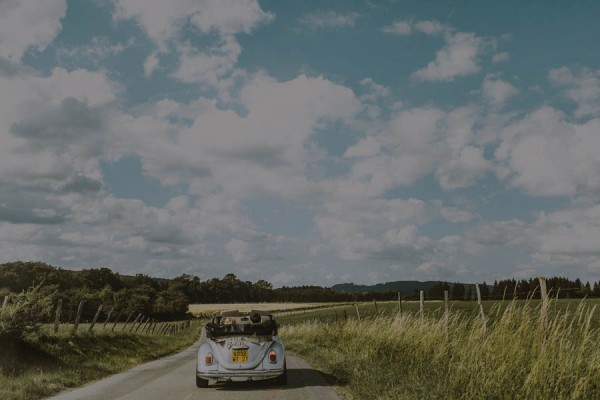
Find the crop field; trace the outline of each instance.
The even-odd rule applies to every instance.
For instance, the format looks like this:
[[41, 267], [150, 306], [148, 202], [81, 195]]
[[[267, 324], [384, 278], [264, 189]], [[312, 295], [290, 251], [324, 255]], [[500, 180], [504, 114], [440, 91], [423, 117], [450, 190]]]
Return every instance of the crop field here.
[[189, 312], [196, 316], [207, 316], [219, 312], [237, 310], [243, 311], [260, 310], [276, 312], [277, 311], [286, 311], [308, 309], [318, 308], [330, 306], [330, 303], [235, 303], [231, 304], [189, 304]]
[[401, 317], [398, 302], [359, 304], [360, 321], [355, 306], [319, 311], [280, 318], [281, 326], [280, 333], [289, 351], [301, 355], [331, 378], [344, 399], [529, 399], [600, 399], [600, 315], [595, 310], [600, 301], [595, 300], [551, 300], [545, 312], [539, 301], [484, 301], [485, 321], [480, 318], [477, 302], [454, 302], [446, 320], [443, 302], [426, 302], [424, 317], [420, 318], [418, 302], [403, 302]]

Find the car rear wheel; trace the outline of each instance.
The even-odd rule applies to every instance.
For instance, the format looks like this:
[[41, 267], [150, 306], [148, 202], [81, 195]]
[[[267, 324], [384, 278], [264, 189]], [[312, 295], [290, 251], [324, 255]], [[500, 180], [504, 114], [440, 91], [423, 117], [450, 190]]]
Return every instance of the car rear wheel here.
[[199, 388], [204, 388], [208, 387], [208, 380], [202, 378], [196, 377], [196, 386]]
[[276, 378], [275, 379], [275, 383], [278, 385], [286, 386], [288, 383], [288, 378], [287, 367], [285, 363], [284, 366], [284, 370], [283, 374], [282, 374]]

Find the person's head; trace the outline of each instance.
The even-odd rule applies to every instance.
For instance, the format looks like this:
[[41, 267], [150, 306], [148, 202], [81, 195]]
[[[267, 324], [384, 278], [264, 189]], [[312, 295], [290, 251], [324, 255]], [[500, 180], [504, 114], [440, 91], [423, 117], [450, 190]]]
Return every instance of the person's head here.
[[261, 315], [258, 313], [253, 313], [250, 317], [251, 322], [254, 323], [259, 323], [261, 320]]

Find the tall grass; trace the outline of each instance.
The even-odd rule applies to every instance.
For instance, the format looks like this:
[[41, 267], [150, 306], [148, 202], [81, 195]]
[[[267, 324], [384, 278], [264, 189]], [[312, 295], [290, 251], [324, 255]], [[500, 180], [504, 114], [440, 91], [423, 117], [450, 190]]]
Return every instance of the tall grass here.
[[364, 399], [600, 399], [600, 330], [590, 327], [595, 310], [581, 304], [576, 310], [544, 313], [540, 307], [527, 302], [523, 305], [513, 301], [506, 307], [494, 307], [485, 328], [481, 320], [465, 313], [451, 314], [447, 326], [443, 317], [426, 318], [422, 321], [412, 313], [399, 318], [379, 317], [369, 320], [320, 323], [315, 321], [282, 327], [280, 333], [290, 351], [300, 354], [342, 382], [341, 392], [346, 398]]

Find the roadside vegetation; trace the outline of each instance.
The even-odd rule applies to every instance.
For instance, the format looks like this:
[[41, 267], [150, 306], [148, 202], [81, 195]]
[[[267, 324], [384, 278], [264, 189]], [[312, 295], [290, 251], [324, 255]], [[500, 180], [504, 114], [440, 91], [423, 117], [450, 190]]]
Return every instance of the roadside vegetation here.
[[73, 336], [67, 335], [29, 335], [18, 341], [0, 341], [0, 398], [6, 400], [30, 400], [42, 398], [125, 370], [139, 364], [183, 350], [198, 340], [200, 325], [195, 325], [173, 336], [131, 334], [123, 333], [97, 332], [93, 335], [83, 334]]
[[509, 301], [487, 304], [485, 329], [482, 321], [475, 312], [454, 310], [450, 313], [447, 324], [442, 312], [433, 309], [435, 304], [426, 303], [427, 314], [423, 320], [412, 310], [405, 309], [401, 317], [397, 316], [398, 304], [380, 305], [376, 316], [374, 304], [361, 307], [362, 319], [358, 320], [350, 307], [346, 310], [347, 320], [339, 317], [344, 313], [318, 312], [302, 323], [299, 316], [284, 318], [280, 333], [288, 350], [301, 356], [328, 375], [335, 377], [337, 387], [344, 398], [355, 399], [600, 399], [600, 330], [591, 326], [598, 318], [594, 306], [586, 305], [587, 301], [562, 301], [558, 304], [554, 299], [545, 313], [539, 303], [528, 301]]
[[98, 329], [91, 334], [83, 333], [72, 335], [68, 325], [57, 334], [51, 334], [47, 326], [39, 322], [46, 319], [53, 309], [49, 289], [37, 287], [25, 292], [14, 295], [10, 305], [0, 308], [0, 400], [26, 400], [37, 399], [122, 371], [138, 364], [182, 350], [195, 342], [199, 335], [200, 324], [196, 324], [173, 335], [131, 334], [132, 333]]

